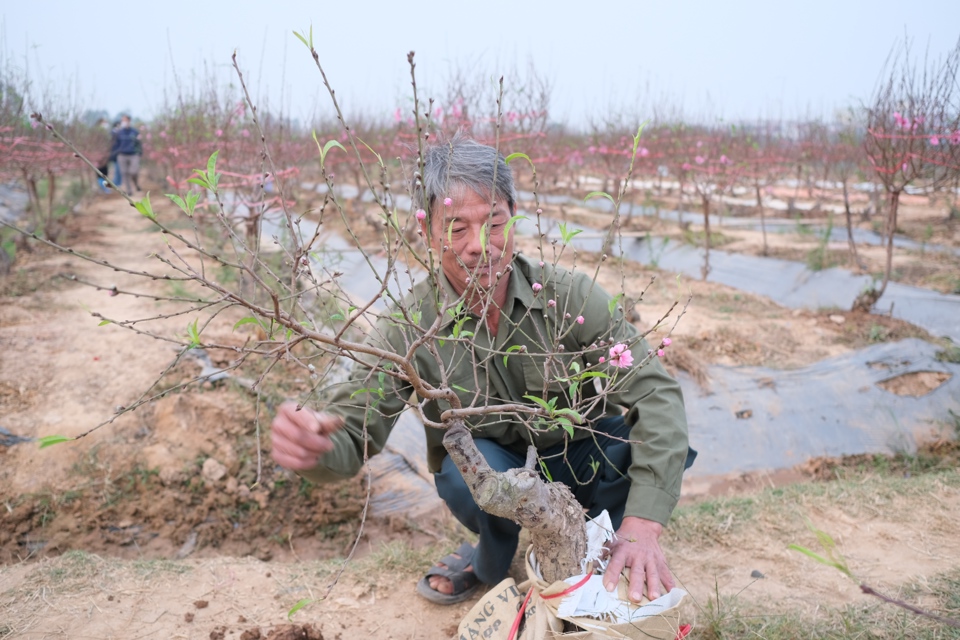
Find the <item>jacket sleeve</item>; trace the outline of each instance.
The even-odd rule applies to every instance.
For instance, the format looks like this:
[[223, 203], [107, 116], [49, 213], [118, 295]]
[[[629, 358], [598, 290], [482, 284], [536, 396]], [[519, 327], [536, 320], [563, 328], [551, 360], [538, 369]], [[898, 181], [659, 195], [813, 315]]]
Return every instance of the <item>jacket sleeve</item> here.
[[615, 342], [629, 345], [635, 363], [629, 367], [604, 370], [616, 378], [607, 400], [626, 409], [625, 420], [631, 429], [632, 461], [629, 471], [631, 486], [625, 509], [625, 516], [635, 516], [667, 524], [679, 499], [683, 471], [688, 449], [688, 429], [680, 384], [668, 374], [655, 355], [641, 368], [640, 363], [647, 357], [649, 346], [635, 326], [625, 320], [621, 311], [610, 312], [610, 296], [584, 276], [577, 279], [577, 288], [582, 296], [585, 321], [580, 339], [581, 344], [588, 345], [604, 339], [608, 343], [601, 354], [609, 359], [608, 349]]
[[[410, 385], [389, 373], [396, 370], [392, 363], [366, 354], [356, 354], [358, 359], [351, 363], [349, 373], [344, 381], [327, 387], [321, 394], [321, 402], [316, 409], [341, 417], [345, 426], [332, 435], [334, 448], [320, 459], [317, 466], [299, 474], [312, 481], [322, 483], [336, 481], [352, 477], [359, 472], [366, 459], [382, 450], [388, 436], [412, 392]], [[404, 351], [403, 335], [397, 327], [389, 322], [381, 320], [368, 336], [365, 343], [396, 353]]]

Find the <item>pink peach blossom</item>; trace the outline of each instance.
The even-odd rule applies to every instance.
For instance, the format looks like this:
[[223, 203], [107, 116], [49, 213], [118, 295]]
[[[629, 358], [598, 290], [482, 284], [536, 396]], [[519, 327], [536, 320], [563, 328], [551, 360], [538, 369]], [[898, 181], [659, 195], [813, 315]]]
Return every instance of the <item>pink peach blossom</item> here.
[[610, 363], [619, 368], [627, 368], [633, 365], [633, 358], [630, 349], [628, 349], [626, 344], [618, 343], [609, 349]]

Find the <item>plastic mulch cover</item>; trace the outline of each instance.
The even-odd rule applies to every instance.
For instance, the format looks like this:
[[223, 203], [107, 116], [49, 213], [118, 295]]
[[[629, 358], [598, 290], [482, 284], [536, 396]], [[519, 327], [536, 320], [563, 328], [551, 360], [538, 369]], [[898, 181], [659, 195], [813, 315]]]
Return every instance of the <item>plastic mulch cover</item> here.
[[[960, 365], [936, 361], [938, 347], [916, 338], [899, 342], [882, 344], [796, 370], [784, 371], [755, 367], [708, 366], [709, 393], [685, 376], [680, 377], [686, 404], [691, 444], [700, 454], [686, 476], [701, 477], [741, 472], [789, 468], [814, 457], [868, 453], [914, 451], [918, 440], [953, 423], [950, 411], [960, 416]], [[420, 513], [440, 504], [426, 467], [423, 425], [409, 412], [405, 412], [389, 439], [385, 451], [371, 460], [374, 494], [372, 510], [382, 515], [393, 512]], [[883, 389], [877, 383], [921, 372], [935, 372], [949, 376], [940, 386], [920, 397], [902, 396]]]

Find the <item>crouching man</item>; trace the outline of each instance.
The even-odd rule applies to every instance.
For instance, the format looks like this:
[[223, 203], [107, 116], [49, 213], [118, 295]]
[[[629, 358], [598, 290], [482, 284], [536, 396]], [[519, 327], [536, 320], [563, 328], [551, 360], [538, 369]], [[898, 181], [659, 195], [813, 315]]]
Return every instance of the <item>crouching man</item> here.
[[[574, 368], [594, 367], [617, 375], [617, 383], [603, 395], [593, 383], [580, 385], [580, 407], [587, 407], [586, 429], [532, 428], [509, 413], [485, 413], [467, 421], [477, 445], [494, 471], [523, 467], [528, 446], [535, 445], [549, 479], [567, 484], [590, 517], [608, 510], [616, 530], [605, 582], [612, 589], [625, 566], [631, 569], [631, 600], [640, 601], [645, 583], [647, 596], [652, 600], [675, 585], [658, 540], [678, 501], [682, 475], [697, 454], [689, 449], [681, 390], [655, 357], [645, 367], [634, 366], [632, 353], [647, 355], [649, 346], [619, 311], [611, 314], [611, 297], [584, 274], [569, 272], [515, 253], [511, 219], [516, 211], [516, 194], [511, 170], [495, 149], [459, 136], [425, 151], [425, 168], [413, 196], [421, 231], [439, 264], [438, 277], [418, 283], [402, 305], [422, 330], [434, 324], [443, 301], [464, 301], [458, 313], [445, 313], [440, 335], [449, 336], [454, 325], [465, 339], [436, 340], [415, 350], [417, 374], [431, 385], [449, 384], [467, 406], [532, 403], [523, 396], [558, 397], [556, 407], [569, 406], [569, 392], [556, 381]], [[386, 375], [384, 393], [372, 404], [364, 393], [378, 377], [370, 369], [385, 364], [369, 358], [353, 368], [349, 381], [330, 389], [321, 408], [297, 410], [294, 403], [282, 405], [272, 423], [273, 458], [278, 464], [316, 482], [329, 482], [351, 477], [360, 471], [365, 453], [378, 454], [413, 391], [408, 383]], [[505, 578], [518, 545], [519, 526], [512, 521], [487, 514], [478, 507], [442, 444], [443, 430], [426, 427], [428, 462], [439, 494], [457, 519], [480, 537], [476, 548], [466, 543], [427, 572], [418, 585], [418, 592], [433, 603], [452, 604], [469, 598], [482, 584], [494, 585]], [[414, 338], [395, 318], [384, 317], [367, 339], [395, 353], [407, 353]], [[445, 403], [420, 401], [424, 417], [438, 424]]]

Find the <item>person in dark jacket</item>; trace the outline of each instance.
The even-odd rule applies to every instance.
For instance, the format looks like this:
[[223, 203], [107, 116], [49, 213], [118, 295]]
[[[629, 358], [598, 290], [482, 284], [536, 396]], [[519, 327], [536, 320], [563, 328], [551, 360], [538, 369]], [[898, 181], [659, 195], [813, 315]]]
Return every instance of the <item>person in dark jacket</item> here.
[[114, 131], [111, 149], [111, 156], [116, 158], [116, 162], [120, 173], [120, 183], [126, 190], [131, 196], [135, 191], [140, 191], [138, 180], [140, 164], [140, 155], [141, 149], [138, 130], [131, 126], [131, 119], [129, 115], [124, 114], [121, 118], [120, 126]]

